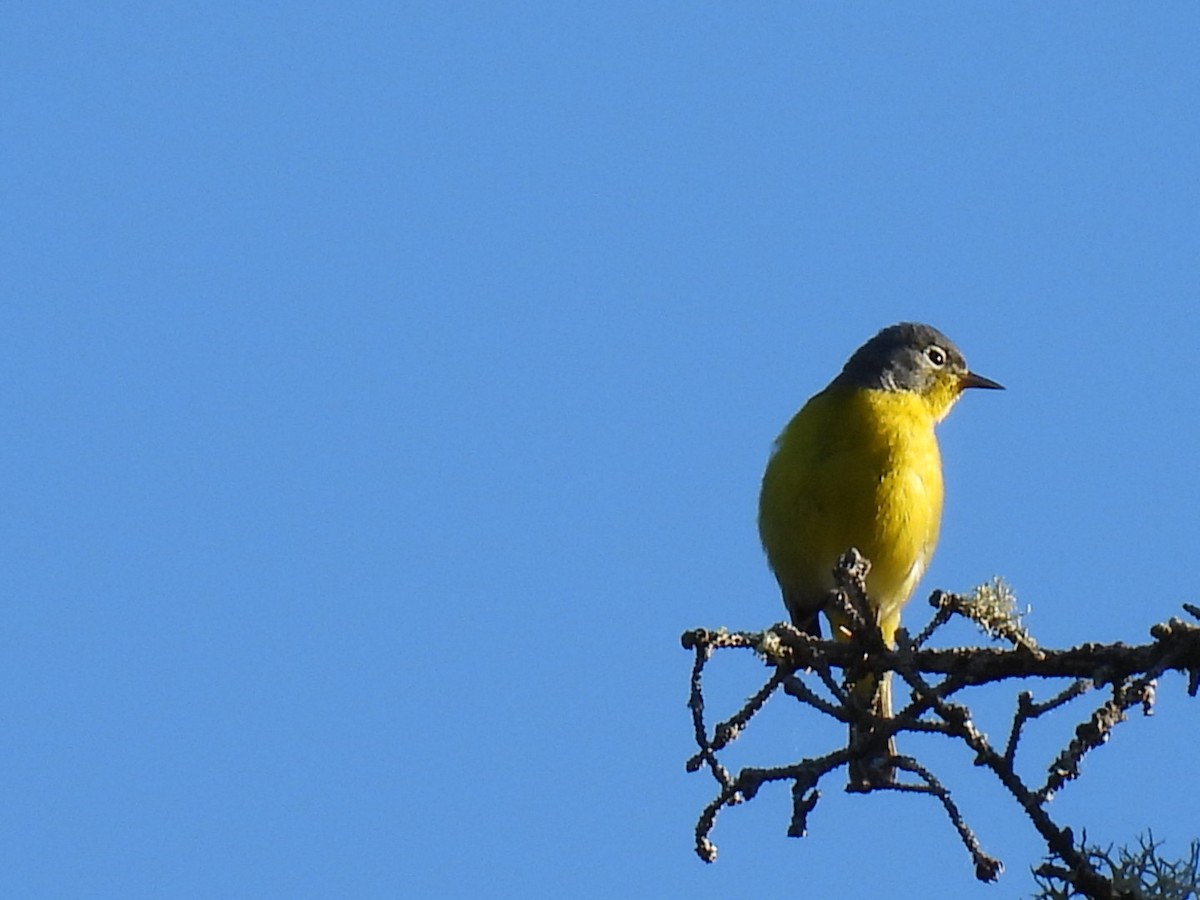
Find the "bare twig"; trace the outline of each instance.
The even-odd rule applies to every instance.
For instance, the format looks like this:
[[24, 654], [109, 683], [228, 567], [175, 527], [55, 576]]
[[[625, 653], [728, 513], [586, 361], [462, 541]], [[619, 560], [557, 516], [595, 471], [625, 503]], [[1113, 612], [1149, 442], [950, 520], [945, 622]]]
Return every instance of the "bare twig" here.
[[1022, 730], [1026, 723], [1060, 707], [1091, 689], [1091, 682], [1086, 680], [1078, 680], [1050, 699], [1041, 703], [1034, 702], [1032, 692], [1022, 691], [1018, 696], [1018, 707], [1014, 716], [1009, 738], [1004, 755], [1006, 762], [1011, 765], [1015, 758], [1015, 754]]
[[977, 880], [988, 882], [995, 881], [1003, 870], [1003, 863], [984, 852], [976, 836], [967, 824], [952, 799], [950, 793], [933, 774], [910, 757], [897, 757], [892, 760], [896, 768], [910, 772], [919, 777], [923, 783], [919, 785], [901, 784], [884, 785], [881, 789], [931, 794], [940, 801], [948, 817], [974, 862]]

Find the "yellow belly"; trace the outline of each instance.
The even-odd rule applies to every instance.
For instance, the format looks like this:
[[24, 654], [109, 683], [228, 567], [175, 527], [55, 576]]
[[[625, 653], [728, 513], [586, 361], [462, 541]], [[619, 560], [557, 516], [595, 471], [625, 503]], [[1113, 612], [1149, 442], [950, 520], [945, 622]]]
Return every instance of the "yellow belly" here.
[[832, 387], [812, 398], [784, 429], [764, 475], [759, 510], [760, 535], [770, 563], [794, 617], [819, 606], [833, 585], [832, 571], [839, 555], [853, 545], [872, 562], [866, 586], [885, 638], [891, 642], [903, 606], [917, 585], [932, 555], [939, 532], [943, 493], [940, 457], [934, 431], [935, 419], [924, 400], [914, 393]]

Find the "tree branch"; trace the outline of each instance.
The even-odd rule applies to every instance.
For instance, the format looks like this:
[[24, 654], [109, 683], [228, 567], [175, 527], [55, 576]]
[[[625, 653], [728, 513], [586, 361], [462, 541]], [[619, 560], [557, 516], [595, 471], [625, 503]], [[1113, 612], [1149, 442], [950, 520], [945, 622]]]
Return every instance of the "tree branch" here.
[[[1074, 888], [1090, 898], [1117, 898], [1112, 883], [1098, 872], [1084, 849], [1077, 846], [1071, 829], [1057, 825], [1046, 811], [1047, 802], [1068, 782], [1078, 778], [1085, 754], [1105, 743], [1135, 705], [1150, 713], [1158, 677], [1173, 670], [1184, 673], [1192, 696], [1200, 686], [1200, 627], [1175, 618], [1150, 628], [1151, 642], [1139, 645], [1087, 643], [1063, 650], [1040, 649], [1018, 620], [1010, 592], [999, 580], [967, 597], [936, 592], [930, 600], [937, 612], [914, 641], [900, 630], [896, 648], [886, 648], [869, 618], [864, 585], [867, 563], [852, 551], [838, 564], [838, 588], [828, 600], [851, 625], [847, 640], [823, 641], [781, 622], [762, 632], [688, 631], [682, 635], [683, 646], [695, 652], [690, 701], [698, 750], [687, 762], [689, 772], [707, 768], [719, 784], [718, 794], [702, 811], [696, 827], [697, 853], [709, 863], [717, 853], [710, 836], [720, 809], [753, 799], [763, 784], [792, 781], [793, 813], [786, 833], [799, 837], [807, 833], [808, 817], [820, 799], [820, 779], [869, 753], [878, 753], [878, 742], [901, 732], [940, 733], [969, 747], [974, 762], [992, 773], [1023, 809]], [[875, 732], [872, 747], [852, 746], [781, 766], [743, 768], [735, 777], [719, 762], [719, 753], [748, 727], [768, 699], [779, 692], [825, 716]], [[1093, 686], [1110, 686], [1110, 697], [1080, 723], [1073, 739], [1046, 768], [1045, 783], [1033, 789], [1016, 771], [1020, 740], [1026, 728], [1039, 718], [1066, 707]], [[703, 669], [716, 650], [750, 649], [773, 670], [763, 685], [734, 713], [708, 732], [704, 722]], [[1073, 680], [1071, 684], [1039, 704], [1028, 690], [1019, 693], [1007, 741], [1000, 753], [975, 726], [970, 708], [949, 698], [979, 685], [1028, 678]], [[950, 790], [926, 767], [910, 756], [895, 756], [887, 763], [917, 779], [909, 783], [852, 786], [857, 791], [889, 790], [930, 795], [939, 801], [973, 860], [977, 877], [988, 882], [999, 876], [1003, 864], [987, 854], [955, 804]], [[891, 718], [881, 719], [853, 700], [845, 685], [868, 673], [880, 674], [892, 670], [912, 691], [912, 700]], [[977, 647], [927, 650], [923, 643], [955, 615], [969, 617], [989, 634], [1012, 645], [1008, 648]], [[1200, 608], [1188, 605], [1185, 611], [1200, 619]]]

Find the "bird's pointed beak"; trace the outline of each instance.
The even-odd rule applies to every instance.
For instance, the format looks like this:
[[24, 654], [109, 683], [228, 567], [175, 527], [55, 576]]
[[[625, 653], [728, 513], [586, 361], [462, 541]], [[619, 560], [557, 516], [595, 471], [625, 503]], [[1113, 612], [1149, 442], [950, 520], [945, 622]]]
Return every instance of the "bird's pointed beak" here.
[[997, 382], [972, 372], [968, 372], [960, 379], [959, 386], [961, 391], [970, 388], [979, 388], [1003, 390], [1005, 387]]

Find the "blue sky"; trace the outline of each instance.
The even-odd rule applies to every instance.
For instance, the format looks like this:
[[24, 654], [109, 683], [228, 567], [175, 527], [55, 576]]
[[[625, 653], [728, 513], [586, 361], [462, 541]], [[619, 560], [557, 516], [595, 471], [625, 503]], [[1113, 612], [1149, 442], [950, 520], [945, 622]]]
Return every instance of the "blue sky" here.
[[[1028, 822], [956, 747], [909, 746], [946, 778], [987, 848], [1009, 866], [999, 887], [978, 886], [945, 818], [922, 797], [848, 797], [830, 783], [804, 840], [786, 839], [787, 792], [780, 787], [721, 817], [715, 866], [694, 857], [690, 830], [712, 784], [682, 769], [691, 747], [683, 630], [697, 626], [761, 629], [784, 615], [754, 532], [757, 481], [779, 427], [880, 326], [910, 318], [936, 324], [1008, 392], [969, 395], [941, 429], [948, 494], [941, 546], [919, 591], [966, 588], [1001, 573], [1014, 585], [1043, 644], [1145, 639], [1148, 627], [1198, 600], [1191, 571], [1197, 523], [1195, 356], [1200, 330], [1197, 7], [1189, 4], [290, 4], [10, 3], [0, 15], [0, 100], [3, 104], [2, 484], [0, 646], [0, 894], [25, 897], [781, 896], [926, 898], [1023, 896], [1041, 849]], [[1164, 678], [1157, 715], [1125, 724], [1051, 810], [1102, 843], [1128, 841], [1149, 826], [1179, 854], [1196, 833], [1193, 754], [1200, 728], [1180, 677]], [[836, 747], [841, 735], [779, 701], [730, 753], [730, 765], [781, 763]], [[755, 689], [763, 670], [736, 657], [713, 663], [714, 715]], [[1044, 766], [1087, 706], [1030, 740], [1030, 770]], [[982, 728], [1003, 735], [1013, 700], [1007, 689], [978, 700]]]

